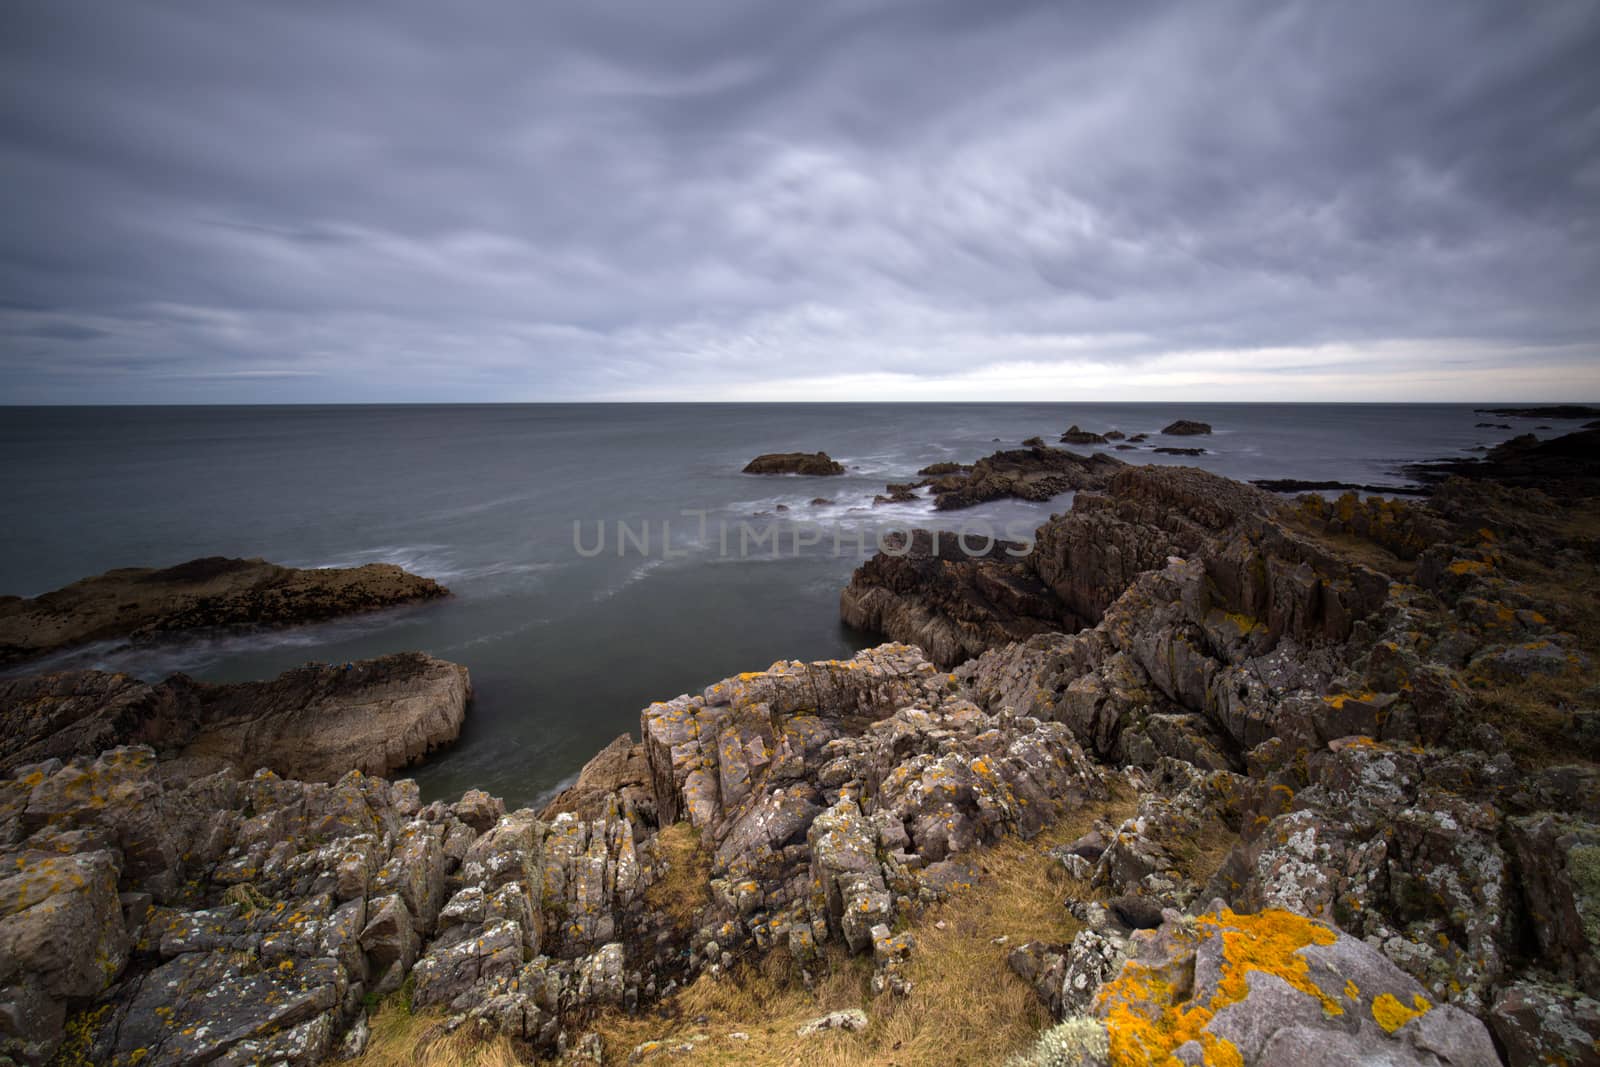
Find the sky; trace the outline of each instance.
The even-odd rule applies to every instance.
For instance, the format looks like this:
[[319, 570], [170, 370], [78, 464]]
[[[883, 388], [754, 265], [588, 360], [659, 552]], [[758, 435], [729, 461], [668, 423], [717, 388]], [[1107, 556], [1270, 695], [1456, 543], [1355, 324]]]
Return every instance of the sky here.
[[0, 403], [207, 403], [637, 400], [1600, 400], [1600, 5], [1591, 2], [1081, 3], [1064, 0], [681, 0], [465, 3], [301, 0], [7, 0], [0, 20]]

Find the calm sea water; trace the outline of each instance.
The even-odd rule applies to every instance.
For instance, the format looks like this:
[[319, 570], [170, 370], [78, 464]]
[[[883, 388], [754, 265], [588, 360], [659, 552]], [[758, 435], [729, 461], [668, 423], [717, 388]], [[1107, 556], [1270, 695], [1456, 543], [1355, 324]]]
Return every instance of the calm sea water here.
[[[1009, 501], [937, 517], [925, 502], [872, 509], [871, 496], [933, 461], [974, 459], [1038, 433], [1051, 440], [1072, 423], [1095, 431], [1154, 432], [1178, 416], [1211, 422], [1213, 437], [1167, 444], [1202, 444], [1215, 453], [1195, 460], [1122, 452], [1129, 460], [1193, 463], [1236, 478], [1288, 477], [1394, 483], [1399, 463], [1461, 453], [1511, 436], [1474, 425], [1486, 420], [1531, 430], [1535, 420], [1484, 418], [1465, 406], [1049, 404], [1025, 405], [619, 405], [0, 408], [0, 593], [33, 595], [118, 566], [163, 566], [206, 555], [257, 556], [300, 567], [390, 561], [445, 582], [457, 595], [445, 601], [314, 627], [138, 648], [103, 645], [50, 660], [45, 667], [97, 666], [155, 679], [180, 670], [216, 682], [266, 677], [309, 660], [337, 662], [417, 648], [468, 665], [478, 695], [460, 741], [415, 772], [428, 796], [451, 797], [478, 785], [519, 805], [547, 796], [605, 742], [636, 725], [644, 705], [780, 659], [841, 657], [872, 641], [837, 622], [837, 593], [884, 526], [985, 524], [1030, 529], [1071, 498], [1038, 505]], [[739, 472], [760, 451], [824, 449], [850, 469], [835, 478], [762, 477]], [[632, 534], [619, 555], [617, 522]]]

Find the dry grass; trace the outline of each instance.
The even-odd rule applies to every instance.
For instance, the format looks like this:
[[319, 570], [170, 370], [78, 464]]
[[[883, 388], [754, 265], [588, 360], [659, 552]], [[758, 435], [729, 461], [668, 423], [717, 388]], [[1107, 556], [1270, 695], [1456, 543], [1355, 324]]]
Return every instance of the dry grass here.
[[709, 899], [708, 883], [711, 875], [711, 857], [701, 843], [698, 831], [686, 821], [679, 821], [660, 830], [654, 837], [655, 856], [666, 863], [664, 873], [645, 890], [646, 908], [664, 910], [680, 929], [690, 925], [701, 908]]
[[366, 1052], [354, 1062], [362, 1067], [515, 1067], [529, 1060], [520, 1055], [513, 1042], [503, 1037], [486, 1040], [464, 1028], [450, 1034], [444, 1032], [443, 1017], [435, 1014], [412, 1014], [400, 995], [388, 999], [368, 1018], [372, 1031]]
[[1183, 841], [1172, 843], [1171, 849], [1180, 874], [1188, 881], [1204, 887], [1217, 872], [1240, 840], [1239, 834], [1214, 818], [1203, 823], [1199, 832]]
[[[1082, 835], [1097, 816], [1120, 822], [1136, 807], [1130, 796], [1078, 812], [1027, 843], [1013, 838], [972, 854], [984, 873], [978, 882], [917, 915], [906, 927], [918, 943], [905, 973], [915, 985], [908, 997], [869, 996], [870, 960], [831, 952], [829, 973], [808, 991], [784, 951], [778, 951], [719, 980], [705, 976], [661, 1005], [661, 1014], [630, 1018], [614, 1012], [592, 1026], [604, 1036], [608, 1063], [624, 1063], [634, 1048], [650, 1040], [673, 1045], [695, 1040], [692, 1063], [718, 1065], [833, 1067], [867, 1064], [918, 1067], [997, 1064], [1032, 1041], [1051, 1022], [1032, 989], [1013, 975], [1004, 960], [1012, 948], [1026, 941], [1068, 942], [1078, 927], [1063, 905], [1069, 897], [1088, 898], [1088, 886], [1072, 880], [1044, 851]], [[830, 1011], [858, 1006], [868, 1011], [871, 1023], [861, 1034], [830, 1033], [802, 1038], [794, 1034], [798, 1025]]]

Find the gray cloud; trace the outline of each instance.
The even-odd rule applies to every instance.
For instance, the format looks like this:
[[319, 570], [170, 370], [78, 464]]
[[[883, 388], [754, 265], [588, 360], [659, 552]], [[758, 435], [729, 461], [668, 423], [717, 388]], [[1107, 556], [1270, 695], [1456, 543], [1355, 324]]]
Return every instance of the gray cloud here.
[[374, 9], [314, 3], [18, 1], [0, 15], [0, 401], [513, 399], [940, 396], [1189, 396], [1327, 398], [1600, 394], [1600, 78], [1600, 9], [1586, 3], [1116, 5], [948, 0], [441, 5], [412, 0]]

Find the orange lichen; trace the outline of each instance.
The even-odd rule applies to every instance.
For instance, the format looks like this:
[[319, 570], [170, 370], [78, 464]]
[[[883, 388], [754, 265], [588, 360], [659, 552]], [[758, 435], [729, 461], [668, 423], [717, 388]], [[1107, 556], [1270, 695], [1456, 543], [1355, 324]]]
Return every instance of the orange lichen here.
[[1307, 961], [1298, 953], [1307, 946], [1332, 944], [1338, 934], [1319, 922], [1281, 910], [1267, 910], [1255, 915], [1239, 915], [1227, 909], [1216, 915], [1197, 918], [1196, 932], [1212, 931], [1223, 940], [1223, 963], [1216, 990], [1209, 1000], [1178, 1000], [1164, 970], [1131, 961], [1118, 978], [1103, 988], [1098, 999], [1109, 1029], [1113, 1064], [1140, 1067], [1167, 1064], [1174, 1050], [1191, 1041], [1198, 1043], [1208, 1064], [1235, 1065], [1244, 1062], [1237, 1048], [1206, 1029], [1219, 1011], [1246, 998], [1249, 992], [1249, 974], [1259, 972], [1274, 975], [1302, 993], [1316, 998], [1327, 1015], [1342, 1015], [1345, 1008], [1311, 981]]
[[1392, 1033], [1401, 1027], [1431, 1010], [1433, 1006], [1428, 1000], [1419, 994], [1413, 996], [1413, 1007], [1409, 1008], [1391, 994], [1385, 993], [1375, 998], [1372, 1005], [1372, 1013], [1375, 1020], [1386, 1032]]
[[1491, 564], [1483, 561], [1459, 559], [1454, 561], [1449, 565], [1448, 570], [1453, 574], [1460, 576], [1485, 573], [1491, 569]]

